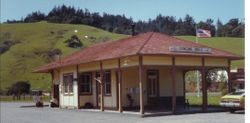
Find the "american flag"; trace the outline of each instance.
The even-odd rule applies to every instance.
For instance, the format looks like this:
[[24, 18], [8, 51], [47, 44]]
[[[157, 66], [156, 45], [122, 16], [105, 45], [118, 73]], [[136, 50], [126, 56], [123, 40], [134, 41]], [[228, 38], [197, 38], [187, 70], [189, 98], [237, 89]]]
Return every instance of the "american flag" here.
[[196, 36], [202, 38], [206, 38], [211, 37], [211, 32], [208, 30], [201, 29], [197, 29], [196, 32]]

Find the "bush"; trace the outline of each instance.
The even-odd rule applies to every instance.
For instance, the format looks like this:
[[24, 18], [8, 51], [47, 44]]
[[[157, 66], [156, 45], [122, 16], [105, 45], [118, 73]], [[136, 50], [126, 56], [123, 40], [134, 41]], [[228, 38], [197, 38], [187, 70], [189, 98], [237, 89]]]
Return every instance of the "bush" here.
[[73, 48], [79, 48], [83, 46], [83, 45], [79, 38], [75, 35], [72, 35], [74, 36], [70, 36], [72, 37], [64, 42], [65, 43], [67, 43], [67, 46]]
[[8, 49], [9, 51], [9, 49], [13, 44], [14, 46], [14, 42], [10, 40], [7, 40], [0, 42], [0, 54], [1, 54], [7, 51]]
[[9, 39], [7, 40], [1, 41], [0, 44], [0, 54], [2, 54], [10, 49], [10, 47], [18, 43], [20, 43], [20, 41], [17, 41]]

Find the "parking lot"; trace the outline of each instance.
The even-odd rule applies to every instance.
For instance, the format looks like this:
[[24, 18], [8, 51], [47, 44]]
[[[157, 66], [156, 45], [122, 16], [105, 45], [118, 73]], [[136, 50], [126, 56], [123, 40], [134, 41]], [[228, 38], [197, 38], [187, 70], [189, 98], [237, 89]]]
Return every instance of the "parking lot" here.
[[63, 109], [44, 107], [45, 108], [27, 107], [20, 108], [20, 106], [28, 106], [33, 104], [31, 103], [11, 103], [1, 102], [1, 123], [58, 123], [56, 122], [65, 123], [237, 123], [244, 123], [245, 117], [244, 112], [240, 112], [232, 114], [227, 112], [215, 113], [198, 113], [194, 114], [176, 115], [161, 116], [141, 118], [140, 116], [133, 114], [122, 114], [114, 112], [100, 112], [96, 111], [74, 110]]

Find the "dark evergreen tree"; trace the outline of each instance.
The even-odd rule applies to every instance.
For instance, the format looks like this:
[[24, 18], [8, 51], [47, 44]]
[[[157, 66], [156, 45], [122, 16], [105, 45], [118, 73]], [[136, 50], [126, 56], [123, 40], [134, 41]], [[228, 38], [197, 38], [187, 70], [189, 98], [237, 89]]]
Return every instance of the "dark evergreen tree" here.
[[[105, 13], [101, 16], [100, 14], [95, 12], [91, 12], [87, 9], [81, 10], [83, 9], [76, 9], [71, 6], [60, 5], [62, 6], [56, 6], [46, 15], [38, 11], [27, 15], [24, 19], [18, 20], [7, 20], [7, 23], [11, 23], [36, 22], [45, 20], [51, 23], [62, 23], [77, 24], [81, 24], [88, 25], [103, 29], [110, 32], [125, 34], [131, 34], [131, 25], [135, 23], [135, 29], [136, 33], [141, 33], [151, 31], [164, 33], [170, 35], [195, 35], [196, 24], [192, 16], [187, 15], [183, 18], [181, 18], [176, 21], [176, 18], [172, 16], [164, 16], [160, 14], [154, 19], [150, 19], [147, 21], [139, 21], [135, 22], [130, 18], [125, 17], [125, 15], [113, 15]], [[211, 31], [212, 36], [219, 36], [225, 36], [244, 37], [244, 32], [245, 24], [241, 22], [236, 18], [229, 20], [230, 21], [223, 25], [219, 19], [216, 23], [217, 29], [216, 29], [212, 19], [208, 19], [205, 21], [200, 21], [197, 25], [198, 28], [206, 29]]]
[[191, 15], [186, 15], [184, 19], [183, 24], [186, 36], [187, 35], [196, 35], [195, 27], [195, 23], [193, 17], [189, 16]]
[[41, 11], [36, 11], [38, 12], [32, 12], [32, 13], [27, 15], [23, 21], [26, 23], [33, 22], [37, 22], [45, 20], [46, 16], [45, 14], [40, 12]]
[[199, 28], [211, 31], [211, 36], [215, 36], [216, 29], [214, 25], [213, 24], [213, 20], [211, 19], [207, 19], [206, 22], [201, 21], [197, 24], [197, 28]]
[[174, 35], [185, 35], [184, 23], [183, 22], [181, 18], [177, 21], [175, 28]]
[[217, 22], [216, 27], [217, 25], [216, 36], [219, 37], [225, 36], [225, 30], [223, 26], [223, 24], [218, 18]]

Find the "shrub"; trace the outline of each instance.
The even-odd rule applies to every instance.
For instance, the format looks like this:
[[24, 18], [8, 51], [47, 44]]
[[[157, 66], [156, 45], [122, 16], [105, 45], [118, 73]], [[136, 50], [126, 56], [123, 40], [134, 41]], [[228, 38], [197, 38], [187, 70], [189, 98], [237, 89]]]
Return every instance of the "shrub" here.
[[83, 46], [83, 45], [79, 38], [75, 35], [72, 35], [74, 36], [70, 36], [72, 37], [64, 42], [65, 43], [67, 43], [67, 46], [73, 48], [78, 48]]
[[10, 40], [7, 40], [0, 42], [0, 54], [1, 54], [7, 51], [8, 49], [9, 51], [9, 49], [13, 44], [14, 46], [14, 42]]
[[1, 41], [0, 44], [0, 54], [2, 54], [10, 49], [10, 47], [18, 43], [20, 43], [20, 41], [17, 41], [9, 39], [7, 40]]

